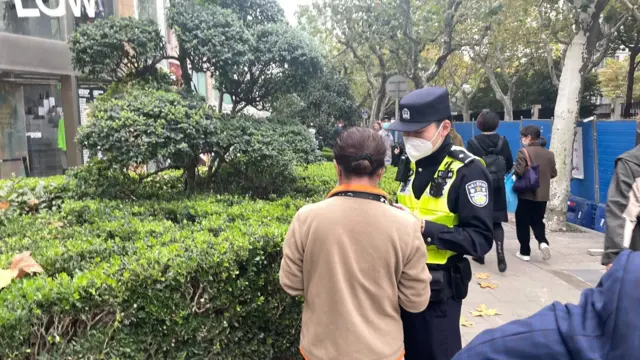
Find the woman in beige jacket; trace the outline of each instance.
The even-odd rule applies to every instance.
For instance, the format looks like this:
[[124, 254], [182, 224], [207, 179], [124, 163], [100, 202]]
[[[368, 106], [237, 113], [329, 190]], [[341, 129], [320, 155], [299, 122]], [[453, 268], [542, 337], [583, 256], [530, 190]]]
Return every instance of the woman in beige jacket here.
[[420, 222], [411, 215], [390, 205], [387, 195], [376, 187], [384, 172], [386, 148], [382, 138], [371, 129], [353, 128], [340, 135], [333, 149], [339, 184], [324, 201], [303, 207], [295, 215], [285, 239], [280, 274], [280, 284], [291, 296], [304, 296], [300, 349], [306, 360], [336, 359], [347, 360], [398, 360], [404, 356], [403, 330], [400, 314], [400, 306], [409, 311], [420, 312], [428, 306], [430, 277], [426, 265], [426, 249], [421, 235]]

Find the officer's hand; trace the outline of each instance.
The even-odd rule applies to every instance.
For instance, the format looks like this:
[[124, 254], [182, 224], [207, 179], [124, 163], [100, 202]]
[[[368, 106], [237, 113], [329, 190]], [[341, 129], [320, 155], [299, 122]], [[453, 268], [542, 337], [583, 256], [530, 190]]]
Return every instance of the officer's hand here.
[[606, 271], [608, 271], [612, 266], [612, 264], [608, 264], [606, 267]]
[[400, 154], [400, 149], [398, 148], [397, 147], [394, 151], [394, 152], [396, 155]]

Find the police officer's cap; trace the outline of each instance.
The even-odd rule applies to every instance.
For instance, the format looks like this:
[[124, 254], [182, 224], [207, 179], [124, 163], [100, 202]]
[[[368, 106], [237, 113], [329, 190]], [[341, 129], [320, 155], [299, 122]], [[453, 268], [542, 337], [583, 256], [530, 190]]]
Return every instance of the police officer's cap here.
[[389, 126], [389, 130], [408, 132], [417, 131], [424, 128], [434, 122], [450, 118], [451, 112], [449, 101], [449, 94], [447, 89], [439, 87], [428, 87], [413, 91], [403, 97], [399, 104], [400, 118], [394, 122]]

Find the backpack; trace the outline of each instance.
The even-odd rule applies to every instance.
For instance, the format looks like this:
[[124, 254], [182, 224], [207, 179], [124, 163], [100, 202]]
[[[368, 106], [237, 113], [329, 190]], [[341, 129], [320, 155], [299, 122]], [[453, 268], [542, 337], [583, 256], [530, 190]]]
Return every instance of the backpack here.
[[[496, 188], [504, 183], [504, 178], [507, 171], [506, 167], [506, 163], [503, 156], [497, 154], [504, 144], [505, 138], [501, 137], [498, 142], [495, 148], [488, 150], [486, 155], [481, 157], [485, 163], [485, 165], [491, 176], [493, 187]], [[477, 147], [477, 148], [481, 148], [479, 143], [475, 137], [471, 139]]]

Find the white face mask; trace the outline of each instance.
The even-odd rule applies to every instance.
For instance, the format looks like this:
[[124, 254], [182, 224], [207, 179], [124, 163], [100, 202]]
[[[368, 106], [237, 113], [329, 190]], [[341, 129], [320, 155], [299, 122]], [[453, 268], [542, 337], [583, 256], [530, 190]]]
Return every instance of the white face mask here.
[[440, 141], [434, 147], [432, 140], [437, 138], [442, 128], [442, 123], [441, 125], [431, 141], [422, 138], [418, 138], [409, 136], [407, 137], [403, 136], [404, 141], [407, 154], [409, 158], [412, 162], [416, 162], [418, 160], [431, 155], [434, 151], [440, 145]]

